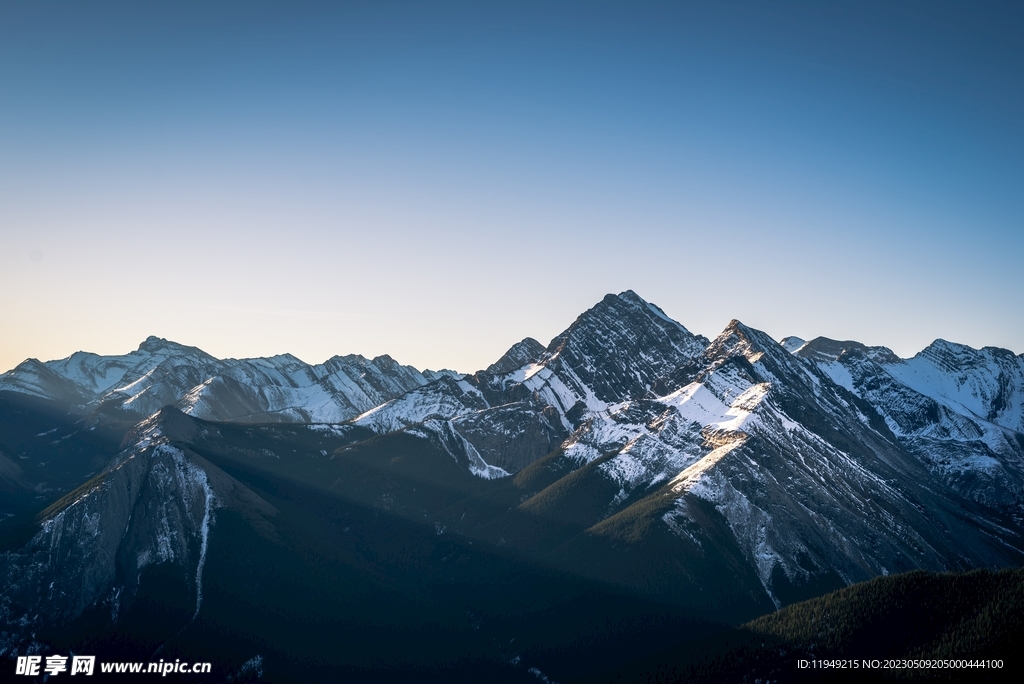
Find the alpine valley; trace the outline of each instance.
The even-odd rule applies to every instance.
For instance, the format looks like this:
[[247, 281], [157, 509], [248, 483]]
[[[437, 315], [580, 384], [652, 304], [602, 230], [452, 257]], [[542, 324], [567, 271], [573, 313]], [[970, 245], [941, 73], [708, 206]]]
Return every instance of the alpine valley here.
[[[694, 334], [631, 291], [605, 297], [546, 346], [528, 337], [480, 372], [421, 371], [384, 357], [343, 356], [312, 366], [288, 355], [259, 359], [217, 359], [198, 349], [151, 337], [124, 357], [77, 353], [59, 361], [28, 360], [0, 377], [0, 655], [10, 668], [19, 654], [94, 653], [100, 660], [212, 662], [214, 681], [593, 681], [638, 680], [664, 664], [657, 659], [764, 615], [816, 615], [793, 604], [867, 581], [913, 571], [945, 573], [1020, 567], [1024, 557], [1024, 355], [989, 347], [979, 350], [939, 339], [911, 359], [849, 340], [773, 338], [734, 320], [713, 341]], [[927, 604], [929, 582], [914, 579], [915, 596]], [[1000, 578], [993, 592], [1022, 581], [1020, 572]], [[891, 596], [881, 584], [856, 596]], [[785, 679], [785, 668], [773, 660], [773, 677]]]

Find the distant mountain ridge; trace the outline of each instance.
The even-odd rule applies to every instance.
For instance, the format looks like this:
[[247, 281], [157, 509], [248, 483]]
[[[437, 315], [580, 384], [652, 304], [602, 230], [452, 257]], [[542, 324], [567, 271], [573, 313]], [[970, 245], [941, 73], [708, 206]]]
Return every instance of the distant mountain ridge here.
[[255, 422], [341, 422], [377, 405], [452, 372], [419, 371], [413, 367], [401, 365], [385, 354], [371, 360], [358, 355], [336, 356], [319, 365], [309, 365], [288, 354], [256, 359], [217, 359], [199, 349], [151, 336], [135, 351], [123, 356], [102, 356], [80, 351], [65, 359], [43, 363], [31, 358], [0, 377], [0, 389], [25, 393], [78, 406], [83, 411], [101, 411], [138, 420], [159, 410], [163, 405], [173, 405], [191, 415], [212, 420]]
[[[809, 596], [881, 575], [918, 569], [937, 571], [1014, 566], [1024, 561], [1024, 356], [993, 348], [977, 350], [939, 340], [911, 359], [852, 341], [775, 339], [734, 319], [713, 341], [692, 333], [632, 291], [606, 296], [545, 346], [527, 337], [486, 369], [469, 375], [417, 370], [387, 358], [337, 357], [313, 367], [286, 355], [269, 359], [219, 360], [193, 348], [150, 337], [136, 352], [117, 358], [83, 354], [52, 362], [27, 361], [0, 378], [0, 397], [37, 397], [63, 407], [78, 421], [65, 438], [73, 441], [99, 427], [123, 426], [121, 448], [81, 490], [48, 508], [29, 543], [4, 555], [8, 605], [35, 606], [39, 623], [74, 620], [89, 607], [130, 600], [144, 567], [166, 562], [186, 570], [200, 595], [202, 556], [219, 507], [237, 512], [258, 529], [275, 524], [271, 482], [300, 481], [328, 496], [423, 525], [427, 536], [451, 535], [500, 548], [503, 553], [705, 613], [743, 620]], [[35, 452], [5, 447], [4, 486], [35, 487], [17, 463]], [[92, 532], [94, 528], [131, 530], [117, 539]], [[75, 584], [75, 592], [51, 593], [50, 582]]]

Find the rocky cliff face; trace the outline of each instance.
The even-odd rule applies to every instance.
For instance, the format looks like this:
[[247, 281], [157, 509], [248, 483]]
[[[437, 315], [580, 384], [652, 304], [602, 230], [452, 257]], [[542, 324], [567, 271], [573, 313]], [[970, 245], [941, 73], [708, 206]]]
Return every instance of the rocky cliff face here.
[[644, 397], [660, 381], [664, 381], [673, 370], [685, 365], [702, 351], [707, 343], [706, 339], [692, 334], [681, 325], [667, 317], [661, 309], [645, 301], [630, 290], [618, 295], [608, 295], [597, 305], [580, 316], [567, 330], [552, 341], [539, 363], [554, 373], [564, 385], [578, 397], [609, 403]]
[[274, 509], [212, 465], [175, 444], [174, 440], [193, 436], [196, 427], [171, 408], [142, 421], [126, 439], [126, 446], [102, 472], [42, 512], [39, 530], [23, 548], [0, 555], [0, 571], [6, 588], [0, 599], [0, 621], [16, 631], [6, 635], [12, 641], [43, 626], [66, 624], [90, 609], [105, 608], [115, 622], [123, 605], [131, 600], [138, 587], [140, 575], [150, 565], [167, 564], [180, 568], [188, 579], [196, 612], [201, 607], [203, 570], [209, 536], [218, 506], [232, 506], [251, 515], [272, 515]]

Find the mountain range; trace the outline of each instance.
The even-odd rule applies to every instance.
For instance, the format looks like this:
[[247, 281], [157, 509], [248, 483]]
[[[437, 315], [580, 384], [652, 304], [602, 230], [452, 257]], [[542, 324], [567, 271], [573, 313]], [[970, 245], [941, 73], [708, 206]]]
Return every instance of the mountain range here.
[[[910, 360], [851, 340], [773, 338], [734, 319], [713, 341], [693, 333], [629, 290], [603, 299], [545, 346], [527, 337], [487, 368], [472, 374], [414, 369], [389, 358], [335, 357], [315, 367], [288, 355], [259, 359], [217, 359], [198, 349], [151, 337], [124, 357], [78, 353], [59, 361], [28, 360], [0, 377], [0, 574], [0, 654], [8, 657], [48, 647], [94, 648], [102, 652], [208, 652], [210, 634], [222, 635], [218, 653], [236, 681], [257, 657], [276, 682], [316, 675], [304, 653], [328, 633], [350, 634], [352, 647], [320, 662], [324, 672], [433, 674], [524, 681], [583, 677], [667, 645], [684, 632], [706, 633], [857, 582], [913, 570], [947, 571], [1020, 566], [1024, 556], [1024, 355], [937, 340]], [[379, 643], [414, 634], [416, 644], [385, 651]]]

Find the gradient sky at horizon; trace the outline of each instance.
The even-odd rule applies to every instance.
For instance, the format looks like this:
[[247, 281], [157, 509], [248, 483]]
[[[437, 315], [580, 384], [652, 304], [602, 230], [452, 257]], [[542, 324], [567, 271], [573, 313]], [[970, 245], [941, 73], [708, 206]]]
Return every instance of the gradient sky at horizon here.
[[13, 2], [0, 4], [0, 372], [28, 357], [59, 358], [79, 350], [125, 354], [155, 334], [228, 358], [289, 353], [314, 363], [338, 353], [387, 354], [422, 368], [482, 369], [525, 335], [547, 342], [607, 293], [632, 289], [693, 331], [713, 338], [733, 317], [775, 336], [853, 338], [911, 356], [936, 338], [1024, 352], [1024, 40], [1024, 6], [1017, 3], [873, 2], [564, 3], [398, 2]]

